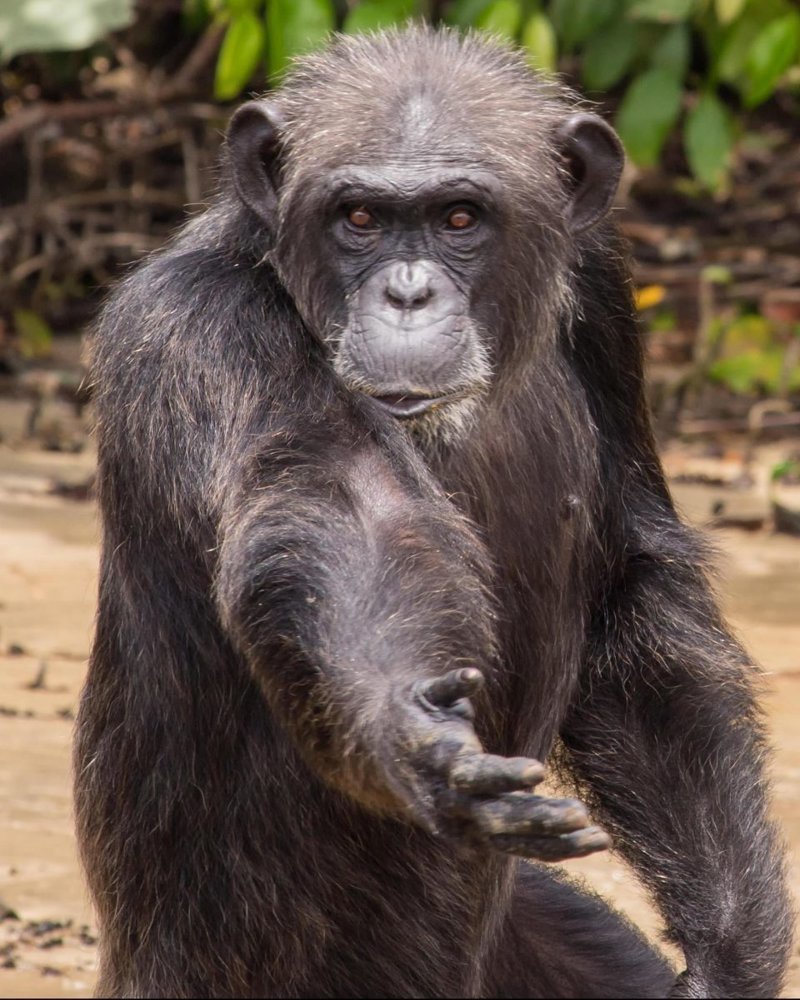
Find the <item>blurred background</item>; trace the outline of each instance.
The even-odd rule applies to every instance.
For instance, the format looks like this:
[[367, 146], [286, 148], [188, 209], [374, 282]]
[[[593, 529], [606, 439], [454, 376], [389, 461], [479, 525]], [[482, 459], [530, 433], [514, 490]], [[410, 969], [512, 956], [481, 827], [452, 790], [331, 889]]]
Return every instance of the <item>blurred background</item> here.
[[[800, 725], [794, 722], [800, 705], [800, 10], [795, 0], [140, 0], [0, 0], [0, 746], [0, 996], [89, 996], [95, 978], [96, 932], [75, 857], [70, 802], [70, 738], [90, 641], [95, 600], [98, 527], [93, 495], [92, 402], [86, 379], [87, 331], [108, 286], [141, 256], [159, 247], [186, 215], [201, 211], [215, 189], [217, 153], [228, 115], [239, 99], [278, 84], [292, 58], [323, 43], [330, 31], [365, 32], [414, 18], [492, 32], [518, 42], [533, 67], [562, 78], [597, 104], [623, 137], [629, 158], [615, 215], [631, 246], [636, 298], [647, 348], [649, 389], [663, 459], [678, 503], [687, 518], [708, 528], [719, 551], [719, 592], [731, 623], [766, 671], [764, 703], [775, 744], [775, 810], [793, 850], [791, 877], [800, 888]], [[627, 871], [610, 855], [569, 865], [656, 936], [660, 925]], [[800, 997], [800, 964], [794, 960], [786, 996]]]

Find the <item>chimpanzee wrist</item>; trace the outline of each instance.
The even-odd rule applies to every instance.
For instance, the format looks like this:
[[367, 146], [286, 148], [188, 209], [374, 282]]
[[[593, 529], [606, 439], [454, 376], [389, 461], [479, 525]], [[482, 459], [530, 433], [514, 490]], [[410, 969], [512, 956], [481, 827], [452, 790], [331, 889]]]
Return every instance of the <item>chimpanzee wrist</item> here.
[[697, 962], [690, 961], [687, 969], [678, 976], [669, 997], [674, 998], [723, 998], [734, 997], [771, 998], [779, 995], [782, 986], [780, 972], [782, 960], [777, 961], [774, 971], [768, 962], [749, 963], [745, 960], [736, 960], [726, 953], [724, 957], [712, 954]]
[[677, 978], [672, 990], [669, 995], [670, 998], [706, 998], [716, 994], [711, 993], [704, 978], [695, 974], [686, 968]]

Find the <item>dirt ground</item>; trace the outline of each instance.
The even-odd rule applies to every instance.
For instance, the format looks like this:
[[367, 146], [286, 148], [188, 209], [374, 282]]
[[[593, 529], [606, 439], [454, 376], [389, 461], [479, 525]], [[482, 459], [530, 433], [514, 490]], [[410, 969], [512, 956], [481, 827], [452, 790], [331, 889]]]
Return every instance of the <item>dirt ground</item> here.
[[[75, 855], [70, 802], [70, 744], [74, 714], [90, 641], [97, 575], [97, 522], [94, 504], [51, 494], [51, 483], [82, 483], [92, 471], [91, 450], [73, 456], [17, 444], [24, 430], [25, 408], [19, 403], [0, 401], [0, 746], [0, 812], [0, 997], [91, 996], [96, 968], [95, 928]], [[791, 872], [795, 893], [800, 887], [800, 727], [795, 723], [800, 706], [800, 540], [758, 531], [727, 529], [713, 533], [722, 554], [721, 592], [731, 622], [768, 673], [769, 691], [765, 700], [777, 753], [775, 765], [775, 810], [794, 849]], [[570, 871], [583, 876], [655, 937], [659, 924], [629, 873], [609, 854], [568, 865]], [[687, 515], [700, 522], [707, 517], [715, 493], [710, 487], [682, 486], [675, 491]], [[800, 997], [800, 959], [795, 958], [785, 996]]]

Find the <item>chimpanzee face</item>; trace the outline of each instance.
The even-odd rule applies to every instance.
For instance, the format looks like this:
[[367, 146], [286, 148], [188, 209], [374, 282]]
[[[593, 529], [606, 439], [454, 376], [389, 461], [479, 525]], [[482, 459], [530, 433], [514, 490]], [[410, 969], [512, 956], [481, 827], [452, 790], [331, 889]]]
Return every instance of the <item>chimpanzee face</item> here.
[[268, 102], [252, 102], [236, 112], [227, 137], [239, 196], [269, 225], [274, 245], [271, 259], [309, 329], [328, 349], [333, 367], [351, 390], [367, 395], [395, 418], [416, 427], [457, 427], [491, 385], [495, 368], [503, 366], [501, 325], [526, 294], [536, 299], [530, 314], [546, 309], [564, 255], [556, 240], [591, 226], [608, 208], [622, 164], [619, 143], [610, 128], [592, 114], [569, 116], [511, 179], [501, 180], [490, 159], [456, 142], [432, 151], [410, 141], [386, 153], [338, 163], [311, 156], [294, 164], [291, 183], [282, 185], [280, 176], [282, 119], [279, 110]]
[[321, 216], [325, 219], [323, 266], [330, 269], [345, 309], [339, 312], [340, 329], [329, 330], [336, 370], [352, 388], [368, 394], [397, 419], [410, 420], [479, 394], [488, 383], [490, 372], [488, 338], [482, 324], [475, 290], [491, 271], [492, 254], [497, 255], [502, 216], [502, 194], [496, 179], [486, 171], [448, 167], [421, 170], [398, 165], [389, 167], [341, 167], [325, 183]]

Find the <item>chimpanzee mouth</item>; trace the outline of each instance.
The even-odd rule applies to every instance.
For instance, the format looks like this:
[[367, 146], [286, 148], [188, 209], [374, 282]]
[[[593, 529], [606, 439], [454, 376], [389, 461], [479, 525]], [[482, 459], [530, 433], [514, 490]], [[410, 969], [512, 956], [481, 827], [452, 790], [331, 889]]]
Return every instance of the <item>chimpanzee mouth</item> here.
[[396, 393], [392, 394], [378, 395], [371, 397], [394, 417], [402, 419], [409, 419], [420, 415], [447, 401], [447, 396], [433, 397], [411, 393]]

